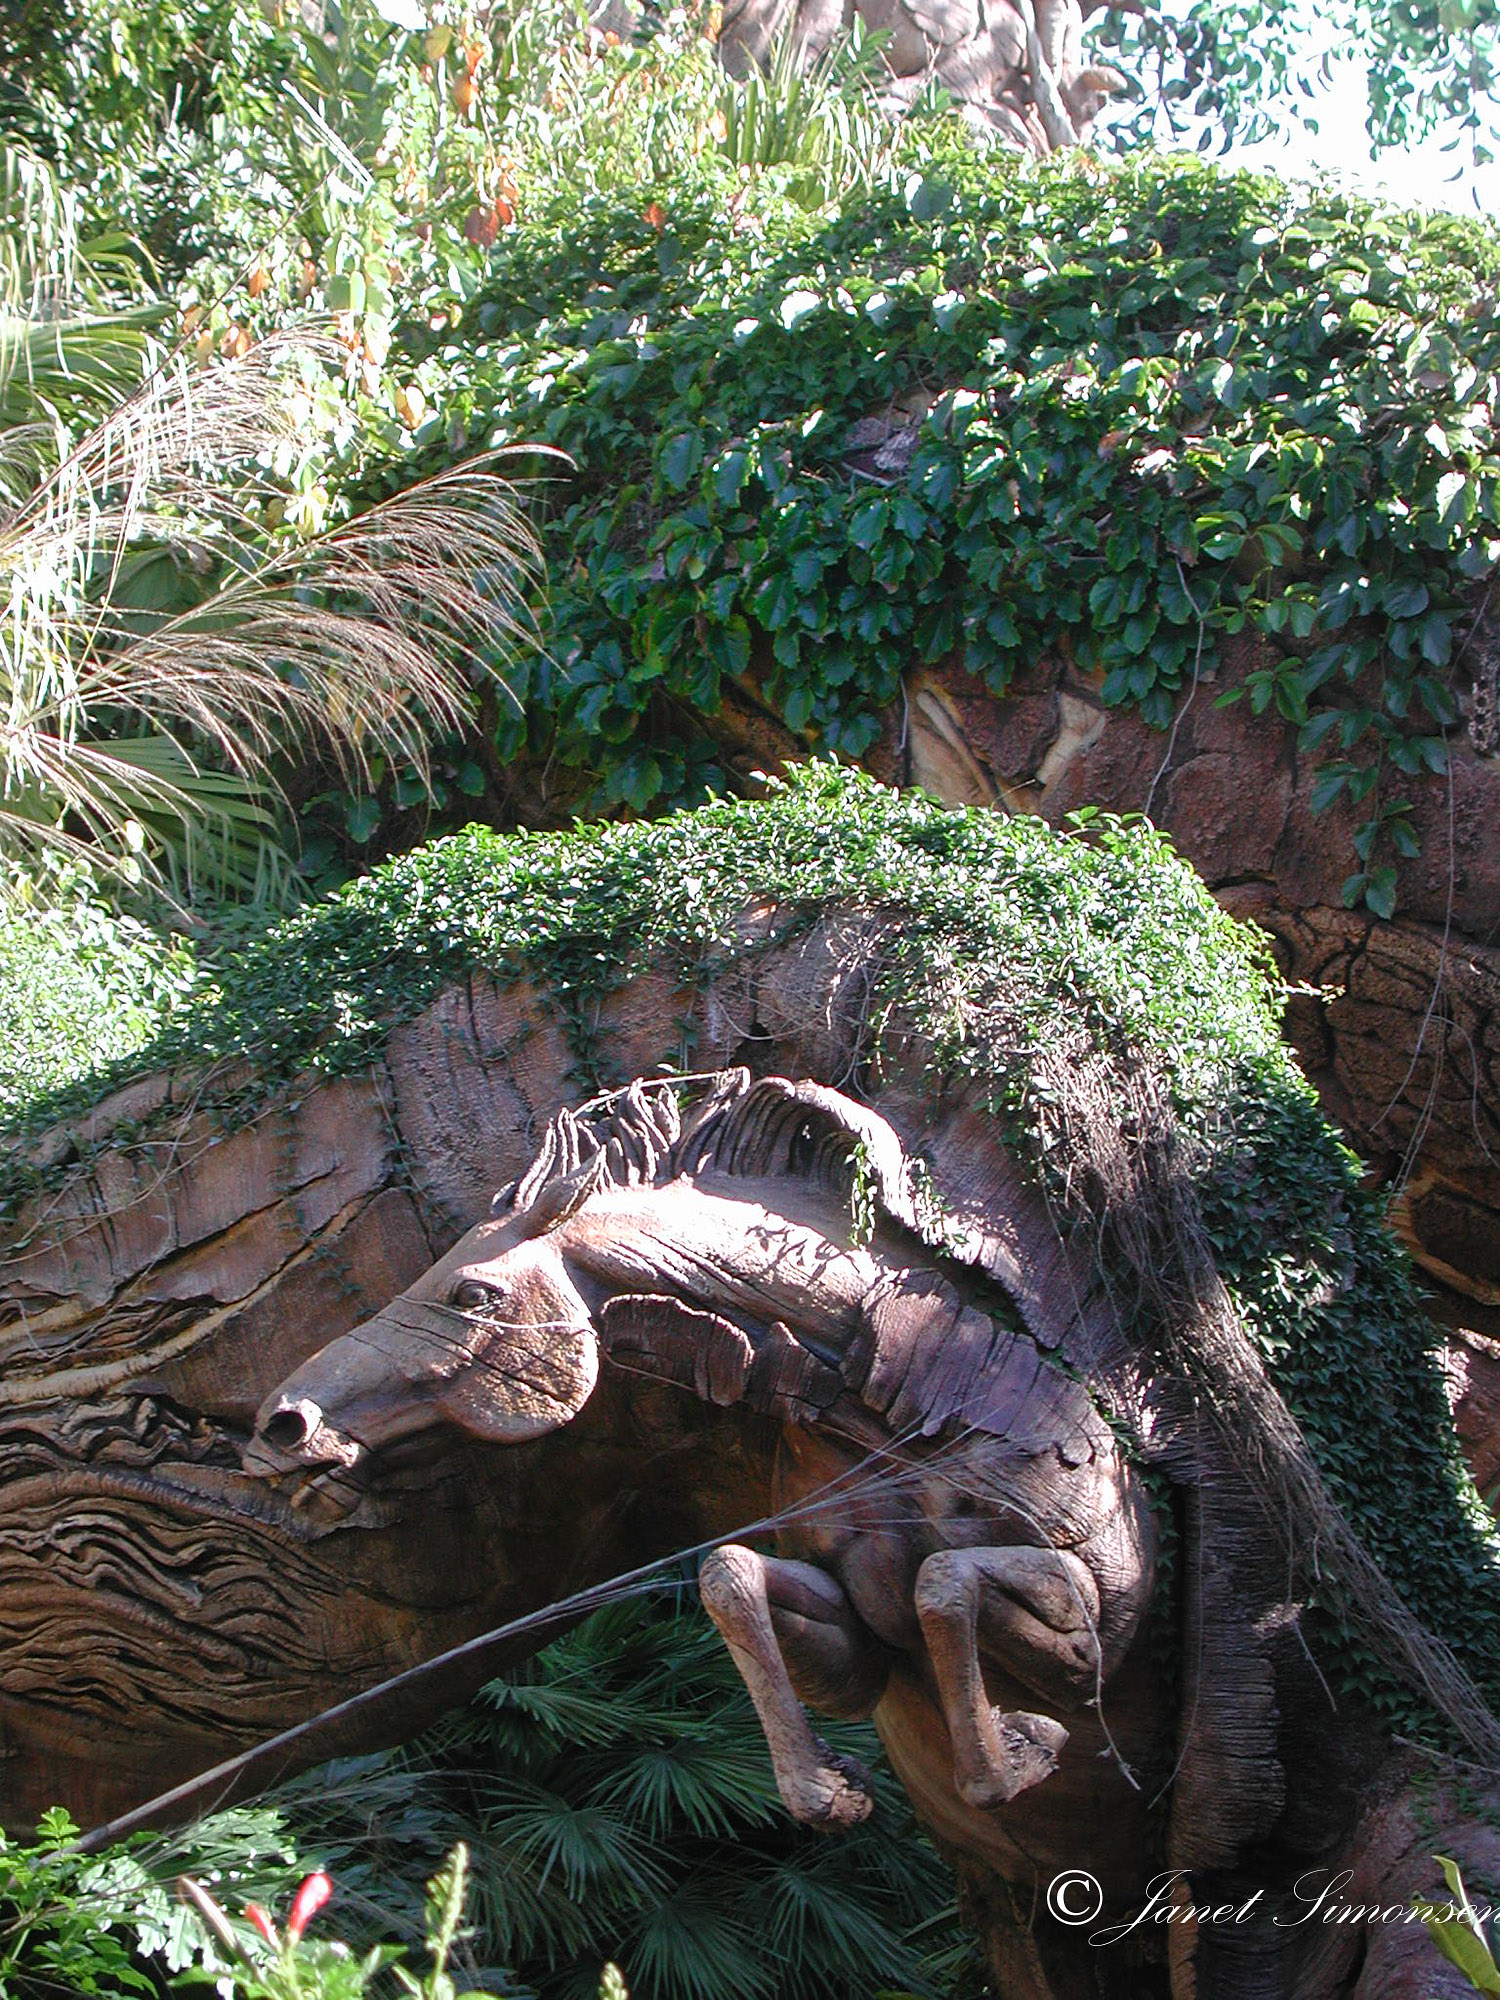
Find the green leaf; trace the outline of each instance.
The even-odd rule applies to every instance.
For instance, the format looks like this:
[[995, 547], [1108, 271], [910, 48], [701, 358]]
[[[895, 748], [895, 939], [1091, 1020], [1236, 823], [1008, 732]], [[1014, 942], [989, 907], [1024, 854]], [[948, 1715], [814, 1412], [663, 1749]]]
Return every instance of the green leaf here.
[[333, 273], [328, 279], [325, 288], [325, 295], [330, 311], [362, 314], [365, 308], [367, 286], [363, 274], [357, 271]]
[[823, 306], [821, 294], [806, 290], [794, 290], [783, 298], [780, 308], [780, 318], [786, 330], [793, 331], [802, 325]]
[[722, 504], [732, 505], [739, 497], [750, 471], [750, 456], [747, 451], [736, 449], [726, 453], [717, 466], [714, 476], [714, 488], [716, 496]]
[[735, 616], [720, 626], [710, 627], [707, 636], [708, 649], [723, 673], [730, 678], [739, 680], [748, 670], [751, 653], [750, 629], [744, 617]]
[[678, 491], [684, 490], [690, 483], [701, 465], [703, 457], [703, 444], [701, 435], [696, 431], [680, 431], [668, 440], [662, 449], [660, 463], [663, 477], [669, 486]]
[[1376, 915], [1384, 919], [1390, 919], [1395, 913], [1397, 892], [1396, 870], [1392, 867], [1384, 866], [1369, 872], [1364, 884], [1363, 895], [1365, 904]]
[[1298, 732], [1297, 747], [1300, 753], [1316, 749], [1333, 729], [1337, 727], [1340, 720], [1340, 712], [1336, 709], [1320, 711], [1310, 716]]
[[345, 810], [345, 827], [351, 839], [360, 844], [365, 844], [373, 837], [381, 822], [382, 812], [378, 799], [366, 797], [349, 800]]
[[1420, 650], [1423, 658], [1436, 667], [1445, 665], [1450, 657], [1452, 637], [1449, 620], [1438, 611], [1430, 611], [1422, 620], [1419, 636]]
[[1425, 1928], [1442, 1956], [1462, 1972], [1476, 1992], [1492, 1996], [1500, 1995], [1500, 1974], [1488, 1949], [1465, 1921], [1430, 1917], [1425, 1920]]
[[796, 615], [799, 601], [796, 587], [790, 575], [782, 573], [767, 578], [755, 591], [752, 603], [756, 616], [769, 631], [776, 632], [790, 624]]
[[1451, 471], [1441, 476], [1437, 483], [1436, 496], [1441, 526], [1448, 530], [1469, 520], [1473, 517], [1475, 499], [1473, 488], [1463, 472]]
[[1416, 580], [1406, 579], [1389, 582], [1381, 595], [1384, 608], [1393, 618], [1407, 619], [1414, 618], [1426, 610], [1430, 596], [1425, 585]]
[[886, 529], [890, 511], [889, 504], [883, 497], [865, 502], [855, 510], [850, 522], [849, 537], [855, 546], [867, 551], [872, 550]]

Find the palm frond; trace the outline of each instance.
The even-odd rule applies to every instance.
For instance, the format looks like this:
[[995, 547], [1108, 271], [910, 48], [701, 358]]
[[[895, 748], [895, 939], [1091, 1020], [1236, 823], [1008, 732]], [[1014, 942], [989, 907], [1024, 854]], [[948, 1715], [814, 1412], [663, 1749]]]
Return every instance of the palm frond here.
[[669, 1828], [684, 1822], [696, 1835], [732, 1837], [748, 1825], [773, 1824], [781, 1811], [768, 1755], [751, 1712], [718, 1717], [712, 1725], [680, 1728], [669, 1741], [635, 1743], [593, 1789], [592, 1797], [601, 1806], [614, 1809], [655, 1838], [664, 1837]]
[[[592, 1747], [632, 1739], [656, 1720], [642, 1702], [600, 1702], [597, 1688], [563, 1679], [555, 1682], [491, 1683], [476, 1698], [495, 1711], [496, 1741], [505, 1736], [517, 1747], [533, 1745], [545, 1735], [554, 1751], [568, 1744]], [[514, 1732], [505, 1729], [506, 1721], [515, 1723]]]
[[164, 303], [145, 300], [124, 308], [114, 293], [138, 288], [135, 261], [123, 236], [85, 238], [81, 233], [79, 196], [62, 185], [49, 164], [15, 145], [0, 140], [0, 431], [42, 420], [53, 422], [90, 410], [97, 414], [107, 401], [128, 393], [139, 383], [150, 354], [149, 333], [169, 315]]
[[885, 1964], [894, 1976], [913, 1971], [915, 1960], [894, 1932], [871, 1909], [857, 1887], [827, 1865], [825, 1858], [811, 1852], [789, 1859], [768, 1871], [758, 1884], [757, 1909], [769, 1945], [788, 1962], [816, 1961], [832, 1970], [856, 1972], [873, 1962]]
[[488, 1947], [511, 1966], [538, 1962], [551, 1969], [590, 1952], [596, 1941], [602, 1913], [611, 1910], [619, 1898], [596, 1894], [587, 1907], [570, 1896], [560, 1877], [543, 1878], [537, 1870], [519, 1865], [509, 1843], [487, 1839], [480, 1831], [470, 1840], [472, 1912]]
[[762, 1956], [754, 1948], [750, 1910], [742, 1896], [737, 1906], [689, 1881], [644, 1909], [626, 1934], [623, 1955], [630, 1967], [632, 1990], [639, 2000], [757, 2000], [775, 1991], [775, 1983]]
[[606, 1879], [642, 1894], [662, 1893], [670, 1877], [650, 1845], [620, 1818], [593, 1804], [581, 1802], [560, 1791], [497, 1777], [480, 1787], [484, 1816], [491, 1835], [503, 1823], [504, 1845], [521, 1865], [536, 1870], [540, 1884], [549, 1881], [555, 1870], [571, 1898], [580, 1898]]
[[[282, 1794], [295, 1825], [369, 1914], [369, 1937], [417, 1922], [420, 1882], [456, 1836], [470, 1845], [478, 1955], [507, 1963], [546, 2000], [594, 2000], [603, 1959], [620, 1962], [635, 2000], [842, 2000], [896, 1984], [926, 1995], [945, 1991], [929, 1971], [955, 1927], [936, 1918], [921, 1939], [903, 1940], [951, 1899], [951, 1880], [914, 1828], [906, 1801], [888, 1772], [877, 1772], [879, 1808], [869, 1823], [834, 1843], [791, 1824], [775, 1797], [762, 1731], [719, 1638], [685, 1588], [612, 1604], [402, 1751], [331, 1767]], [[867, 1726], [829, 1726], [840, 1745], [871, 1761], [878, 1751]]]

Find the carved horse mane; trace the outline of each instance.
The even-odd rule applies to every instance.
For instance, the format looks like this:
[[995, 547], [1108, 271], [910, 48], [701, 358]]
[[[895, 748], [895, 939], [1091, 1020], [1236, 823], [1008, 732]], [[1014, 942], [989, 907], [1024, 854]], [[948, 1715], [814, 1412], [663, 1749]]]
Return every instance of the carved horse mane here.
[[655, 1083], [640, 1080], [590, 1101], [577, 1111], [562, 1107], [551, 1119], [536, 1158], [521, 1178], [495, 1198], [493, 1215], [529, 1215], [538, 1234], [556, 1227], [597, 1193], [661, 1185], [682, 1175], [796, 1180], [842, 1204], [851, 1200], [857, 1179], [863, 1179], [886, 1219], [931, 1240], [913, 1189], [911, 1164], [894, 1129], [879, 1115], [816, 1083], [773, 1077], [753, 1082], [747, 1068], [714, 1072], [684, 1121], [674, 1078]]

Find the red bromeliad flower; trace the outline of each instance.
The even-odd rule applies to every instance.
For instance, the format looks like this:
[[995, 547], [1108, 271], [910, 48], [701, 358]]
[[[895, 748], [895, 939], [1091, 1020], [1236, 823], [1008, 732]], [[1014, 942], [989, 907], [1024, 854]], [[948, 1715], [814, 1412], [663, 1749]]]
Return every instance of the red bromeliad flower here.
[[296, 1893], [287, 1922], [287, 1936], [293, 1944], [300, 1939], [308, 1923], [330, 1898], [333, 1892], [333, 1885], [328, 1875], [320, 1870], [306, 1877]]

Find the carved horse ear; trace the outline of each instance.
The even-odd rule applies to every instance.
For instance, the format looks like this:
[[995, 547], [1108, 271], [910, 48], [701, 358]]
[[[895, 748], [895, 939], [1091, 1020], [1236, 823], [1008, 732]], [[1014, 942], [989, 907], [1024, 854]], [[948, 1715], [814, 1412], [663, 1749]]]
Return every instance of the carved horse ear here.
[[545, 1234], [561, 1226], [598, 1188], [607, 1176], [606, 1153], [588, 1127], [564, 1107], [551, 1119], [538, 1155], [522, 1177], [492, 1203], [491, 1214], [494, 1219], [516, 1218], [523, 1239]]
[[546, 1235], [563, 1226], [608, 1180], [606, 1155], [601, 1148], [582, 1165], [547, 1182], [519, 1215], [521, 1238], [530, 1239]]
[[672, 1158], [678, 1172], [699, 1173], [709, 1170], [730, 1176], [773, 1178], [784, 1174], [826, 1189], [840, 1201], [848, 1198], [857, 1168], [869, 1176], [878, 1204], [891, 1219], [923, 1236], [927, 1221], [914, 1195], [911, 1166], [896, 1130], [878, 1113], [825, 1086], [773, 1076], [750, 1083], [744, 1070], [727, 1072], [708, 1105], [706, 1115], [689, 1122]]

